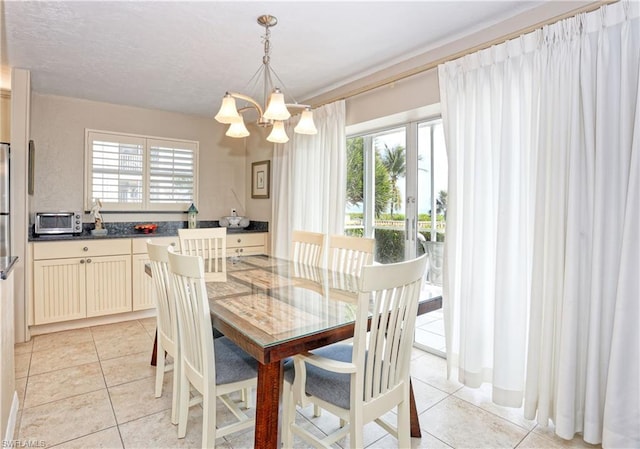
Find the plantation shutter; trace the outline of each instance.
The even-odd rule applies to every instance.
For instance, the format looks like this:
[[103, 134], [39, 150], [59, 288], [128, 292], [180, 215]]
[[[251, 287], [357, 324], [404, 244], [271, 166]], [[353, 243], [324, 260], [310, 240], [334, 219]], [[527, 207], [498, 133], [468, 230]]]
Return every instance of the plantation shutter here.
[[152, 207], [159, 204], [183, 204], [188, 205], [194, 202], [196, 158], [195, 144], [189, 145], [182, 142], [158, 141], [149, 139], [149, 201]]
[[198, 142], [150, 138], [145, 136], [125, 135], [87, 130], [86, 134], [87, 176], [85, 200], [86, 210], [89, 210], [96, 199], [102, 200], [104, 210], [119, 211], [185, 211], [192, 202], [197, 202], [197, 162]]

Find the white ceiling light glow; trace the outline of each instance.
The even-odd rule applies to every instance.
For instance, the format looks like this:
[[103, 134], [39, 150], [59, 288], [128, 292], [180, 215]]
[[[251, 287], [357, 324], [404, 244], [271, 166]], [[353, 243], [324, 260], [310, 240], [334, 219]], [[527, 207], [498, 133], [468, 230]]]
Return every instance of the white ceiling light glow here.
[[[286, 143], [289, 139], [285, 130], [283, 121], [291, 117], [290, 109], [304, 109], [298, 124], [293, 131], [302, 134], [317, 134], [317, 130], [313, 121], [313, 113], [309, 105], [298, 104], [294, 98], [294, 103], [285, 103], [284, 84], [270, 65], [270, 28], [277, 24], [277, 18], [270, 15], [261, 15], [256, 21], [265, 28], [264, 43], [264, 54], [261, 66], [252, 78], [248, 84], [255, 83], [261, 78], [263, 82], [263, 106], [251, 96], [234, 92], [227, 92], [223, 97], [220, 109], [214, 118], [219, 122], [230, 125], [226, 135], [232, 137], [240, 138], [248, 136], [249, 132], [245, 126], [242, 113], [248, 110], [255, 109], [259, 116], [257, 124], [264, 127], [272, 127], [272, 131], [266, 139], [274, 143]], [[238, 109], [236, 99], [244, 101], [246, 105]], [[277, 80], [283, 89], [274, 86], [273, 79]]]

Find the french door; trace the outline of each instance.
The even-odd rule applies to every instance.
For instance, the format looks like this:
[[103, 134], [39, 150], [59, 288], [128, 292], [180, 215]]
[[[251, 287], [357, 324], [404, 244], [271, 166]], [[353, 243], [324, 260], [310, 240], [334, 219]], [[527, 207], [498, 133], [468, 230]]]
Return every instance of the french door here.
[[[389, 263], [412, 259], [426, 251], [435, 253], [439, 250], [437, 243], [444, 240], [446, 208], [447, 172], [446, 154], [441, 118], [412, 122], [348, 138], [348, 163], [346, 229], [347, 234], [363, 235], [376, 238], [376, 262]], [[436, 272], [430, 279], [436, 283], [442, 283]]]

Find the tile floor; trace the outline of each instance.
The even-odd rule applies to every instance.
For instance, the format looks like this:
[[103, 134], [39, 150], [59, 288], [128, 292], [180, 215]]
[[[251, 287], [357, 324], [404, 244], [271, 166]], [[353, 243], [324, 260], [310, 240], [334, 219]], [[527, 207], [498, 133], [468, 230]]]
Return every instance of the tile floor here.
[[416, 320], [415, 337], [415, 341], [416, 347], [427, 351], [433, 354], [444, 357], [446, 353], [444, 330], [443, 311], [440, 309], [429, 313], [418, 316]]
[[[191, 410], [186, 439], [176, 439], [176, 428], [170, 424], [170, 374], [165, 378], [166, 392], [162, 398], [154, 398], [154, 368], [149, 365], [150, 354], [155, 327], [155, 319], [145, 319], [38, 336], [15, 347], [17, 387], [21, 405], [15, 437], [22, 447], [31, 446], [69, 448], [155, 448], [201, 447], [201, 410]], [[566, 448], [595, 447], [585, 443], [578, 437], [571, 441], [564, 441], [554, 436], [552, 430], [523, 419], [521, 410], [503, 408], [490, 403], [488, 389], [470, 389], [445, 378], [445, 360], [414, 348], [411, 370], [423, 437], [413, 440], [413, 448]], [[309, 408], [298, 413], [297, 421], [319, 433], [336, 427], [339, 423], [325, 412], [320, 418], [312, 418]], [[365, 430], [367, 448], [396, 448], [396, 440], [371, 423]], [[218, 440], [217, 448], [252, 448], [253, 431], [246, 431]]]

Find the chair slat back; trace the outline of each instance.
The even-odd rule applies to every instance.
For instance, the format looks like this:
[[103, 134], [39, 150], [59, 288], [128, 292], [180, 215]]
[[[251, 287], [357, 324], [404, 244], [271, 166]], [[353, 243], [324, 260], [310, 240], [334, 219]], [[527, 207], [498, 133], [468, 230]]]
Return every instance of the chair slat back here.
[[191, 373], [197, 377], [202, 386], [206, 379], [215, 379], [214, 348], [209, 304], [204, 277], [204, 260], [199, 256], [191, 256], [176, 254], [170, 249], [168, 254], [169, 266], [172, 275], [173, 287], [175, 296], [182, 355], [185, 365], [185, 369], [189, 369]]
[[292, 234], [291, 260], [298, 263], [316, 266], [322, 266], [322, 253], [324, 245], [325, 235], [320, 233], [305, 231], [294, 230]]
[[167, 246], [153, 243], [147, 239], [147, 251], [149, 256], [155, 295], [157, 311], [157, 318], [159, 338], [164, 338], [175, 345], [178, 337], [176, 312], [175, 303], [171, 290], [171, 281], [168, 263], [168, 250]]
[[[358, 367], [352, 391], [363, 391], [365, 403], [373, 400], [393, 389], [402, 382], [408, 382], [410, 357], [420, 292], [427, 260], [425, 254], [417, 259], [393, 264], [365, 266], [362, 270], [356, 326], [354, 340], [353, 361]], [[372, 312], [370, 332], [367, 338], [368, 311]]]
[[359, 275], [364, 265], [370, 265], [373, 263], [375, 243], [375, 238], [355, 237], [339, 235], [331, 235], [329, 241], [329, 261], [328, 270], [350, 274]]
[[205, 282], [226, 282], [226, 242], [227, 228], [223, 227], [217, 228], [179, 229], [178, 232], [181, 248], [182, 255], [198, 256], [204, 259]]

